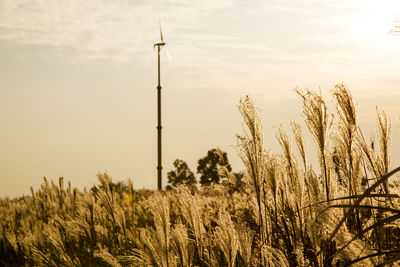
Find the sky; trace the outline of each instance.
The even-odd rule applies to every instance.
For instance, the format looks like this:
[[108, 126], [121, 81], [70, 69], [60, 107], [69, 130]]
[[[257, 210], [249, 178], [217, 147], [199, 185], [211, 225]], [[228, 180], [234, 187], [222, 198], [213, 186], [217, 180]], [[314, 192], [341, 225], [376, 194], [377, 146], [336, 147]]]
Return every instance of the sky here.
[[[392, 165], [400, 165], [400, 35], [389, 34], [400, 14], [400, 2], [396, 0], [262, 0], [241, 1], [235, 0], [170, 1], [119, 0], [58, 1], [54, 0], [0, 0], [0, 196], [16, 196], [29, 193], [30, 186], [37, 190], [44, 177], [55, 180], [62, 176], [77, 188], [90, 187], [97, 183], [96, 173], [107, 171], [116, 182], [130, 178], [136, 188], [156, 188], [156, 113], [157, 55], [152, 45], [159, 40], [159, 18], [162, 24], [164, 40], [167, 44], [162, 52], [163, 172], [164, 186], [167, 172], [173, 169], [173, 161], [178, 158], [186, 161], [191, 169], [196, 173], [198, 159], [206, 155], [209, 149], [218, 147], [227, 152], [234, 171], [243, 169], [235, 149], [236, 135], [243, 132], [242, 120], [237, 108], [240, 98], [249, 95], [262, 113], [266, 149], [279, 152], [275, 133], [281, 124], [287, 130], [291, 119], [302, 121], [300, 100], [293, 88], [320, 90], [329, 104], [331, 91], [335, 84], [344, 83], [351, 91], [357, 102], [360, 125], [369, 139], [375, 129], [376, 107], [387, 112], [392, 123]], [[310, 136], [309, 147], [313, 146]]]

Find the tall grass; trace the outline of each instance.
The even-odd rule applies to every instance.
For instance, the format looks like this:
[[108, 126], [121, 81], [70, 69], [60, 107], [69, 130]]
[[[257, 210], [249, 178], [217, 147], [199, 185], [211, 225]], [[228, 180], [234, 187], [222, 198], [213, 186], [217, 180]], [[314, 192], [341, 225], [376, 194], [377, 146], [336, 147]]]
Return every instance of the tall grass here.
[[[356, 105], [348, 89], [340, 83], [333, 88], [332, 96], [336, 109], [333, 114], [329, 113], [325, 101], [320, 94], [310, 90], [296, 90], [302, 103], [307, 133], [300, 123], [291, 121], [291, 135], [281, 126], [275, 135], [281, 149], [281, 153], [273, 153], [265, 148], [260, 112], [249, 97], [240, 100], [239, 110], [243, 118], [244, 133], [237, 135], [237, 151], [245, 166], [243, 181], [239, 183], [233, 173], [222, 167], [220, 173], [224, 182], [196, 192], [183, 186], [162, 193], [148, 190], [134, 190], [132, 182], [115, 184], [107, 173], [98, 173], [99, 184], [90, 190], [80, 190], [64, 185], [64, 179], [60, 178], [57, 184], [46, 179], [38, 190], [31, 189], [31, 195], [12, 199], [5, 197], [0, 199], [0, 266], [233, 266], [397, 266], [400, 259], [400, 202], [399, 187], [390, 182], [400, 172], [400, 168], [390, 170], [390, 120], [383, 111], [377, 111], [377, 143], [366, 141], [358, 123]], [[314, 160], [304, 143], [307, 134], [313, 136], [318, 153], [319, 168], [313, 169], [310, 163]]]

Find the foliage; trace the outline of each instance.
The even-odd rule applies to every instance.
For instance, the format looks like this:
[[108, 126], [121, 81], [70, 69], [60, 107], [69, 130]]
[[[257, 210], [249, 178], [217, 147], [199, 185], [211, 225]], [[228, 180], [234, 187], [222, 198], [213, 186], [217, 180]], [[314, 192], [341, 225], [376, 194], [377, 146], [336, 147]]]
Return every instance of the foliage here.
[[172, 189], [172, 187], [176, 187], [180, 185], [185, 185], [191, 188], [195, 187], [197, 182], [195, 177], [193, 173], [188, 166], [186, 162], [182, 160], [176, 159], [173, 164], [175, 168], [176, 169], [169, 172], [168, 172], [167, 176], [168, 180], [168, 184], [167, 189]]
[[198, 164], [197, 171], [200, 175], [200, 182], [202, 186], [209, 186], [220, 182], [220, 176], [218, 172], [220, 167], [226, 167], [230, 171], [232, 170], [227, 157], [227, 153], [215, 148], [208, 151], [206, 156], [198, 160]]

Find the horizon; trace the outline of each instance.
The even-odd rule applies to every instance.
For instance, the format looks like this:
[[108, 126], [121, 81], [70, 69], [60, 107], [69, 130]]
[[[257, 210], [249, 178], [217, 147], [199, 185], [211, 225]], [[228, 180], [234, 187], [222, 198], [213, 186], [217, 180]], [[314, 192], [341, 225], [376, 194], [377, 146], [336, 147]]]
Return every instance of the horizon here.
[[54, 180], [61, 176], [74, 187], [89, 188], [97, 183], [96, 173], [106, 171], [116, 181], [131, 179], [136, 188], [155, 189], [157, 184], [156, 103], [157, 69], [157, 54], [153, 50], [153, 43], [159, 40], [159, 16], [162, 22], [165, 47], [172, 57], [170, 62], [163, 47], [161, 74], [163, 113], [163, 187], [166, 187], [166, 175], [173, 167], [172, 162], [178, 158], [186, 161], [196, 176], [197, 160], [205, 156], [208, 150], [218, 146], [227, 153], [234, 172], [244, 169], [234, 149], [236, 142], [235, 134], [242, 134], [242, 120], [237, 108], [240, 98], [249, 94], [262, 113], [266, 149], [280, 152], [275, 134], [281, 123], [288, 132], [290, 119], [302, 122], [301, 103], [293, 88], [320, 90], [332, 111], [330, 91], [336, 83], [344, 83], [350, 90], [358, 107], [358, 118], [366, 138], [374, 131], [376, 122], [375, 107], [386, 112], [392, 123], [392, 167], [400, 166], [400, 102], [399, 77], [400, 35], [389, 34], [400, 12], [400, 1], [320, 1], [312, 0], [255, 2], [249, 5], [227, 0], [216, 3], [212, 1], [188, 3], [178, 1], [132, 2], [118, 0], [111, 3], [92, 0], [83, 4], [77, 1], [67, 3], [55, 1], [6, 1], [0, 2], [0, 69], [2, 73], [0, 95], [0, 156], [2, 179], [0, 195], [14, 197], [29, 193], [31, 185], [35, 190], [42, 184], [44, 175], [49, 180]]

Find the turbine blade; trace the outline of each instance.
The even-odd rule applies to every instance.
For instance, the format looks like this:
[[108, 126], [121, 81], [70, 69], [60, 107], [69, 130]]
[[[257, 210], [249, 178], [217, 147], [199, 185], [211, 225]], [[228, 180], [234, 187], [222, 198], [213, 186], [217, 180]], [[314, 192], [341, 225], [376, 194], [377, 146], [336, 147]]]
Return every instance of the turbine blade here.
[[171, 60], [172, 62], [172, 58], [168, 51], [166, 51], [166, 54], [170, 62]]
[[161, 24], [161, 20], [159, 19], [160, 32], [161, 42], [163, 43], [164, 42], [163, 37]]

